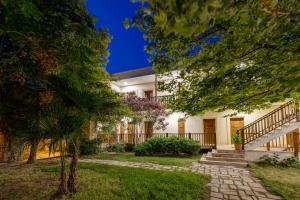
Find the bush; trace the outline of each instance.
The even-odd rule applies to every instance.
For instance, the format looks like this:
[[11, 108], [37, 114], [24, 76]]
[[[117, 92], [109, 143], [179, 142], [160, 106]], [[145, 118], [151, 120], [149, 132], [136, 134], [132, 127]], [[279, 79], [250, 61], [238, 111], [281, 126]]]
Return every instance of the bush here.
[[[90, 155], [98, 153], [99, 148], [102, 142], [98, 139], [89, 140], [89, 139], [84, 138], [80, 140], [80, 154], [83, 155]], [[71, 143], [69, 143], [68, 147], [68, 151], [69, 153], [73, 153], [74, 151], [74, 145]]]
[[139, 156], [152, 155], [177, 155], [175, 156], [182, 155], [194, 155], [198, 154], [200, 149], [200, 145], [196, 142], [192, 140], [187, 139], [178, 137], [170, 137], [166, 138], [152, 138], [146, 141], [145, 143], [137, 145], [136, 146], [134, 150], [135, 151], [135, 155]]
[[291, 158], [287, 158], [283, 160], [282, 160], [280, 164], [284, 167], [287, 167], [300, 168], [300, 161], [294, 157], [289, 157]]
[[280, 162], [279, 161], [279, 156], [276, 154], [275, 154], [271, 157], [267, 155], [262, 157], [261, 157], [259, 161], [258, 160], [258, 164], [265, 165], [274, 166], [278, 166]]
[[135, 144], [127, 143], [125, 143], [125, 151], [128, 152], [133, 152], [135, 147]]
[[113, 144], [111, 147], [111, 151], [114, 152], [125, 152], [125, 145], [122, 143], [116, 143], [118, 144]]
[[276, 154], [275, 153], [272, 157], [268, 156], [263, 156], [258, 163], [258, 164], [263, 165], [265, 165], [279, 167], [279, 166], [286, 167], [300, 168], [300, 162], [297, 158], [293, 157], [291, 157], [284, 159], [281, 161], [279, 161], [279, 156]]

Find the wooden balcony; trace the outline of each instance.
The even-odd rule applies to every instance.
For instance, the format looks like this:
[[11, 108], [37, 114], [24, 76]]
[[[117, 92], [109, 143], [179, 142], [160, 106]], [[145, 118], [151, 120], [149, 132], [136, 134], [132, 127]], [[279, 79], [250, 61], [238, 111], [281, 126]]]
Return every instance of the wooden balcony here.
[[139, 144], [144, 143], [147, 139], [155, 137], [180, 137], [193, 140], [199, 143], [200, 144], [202, 149], [209, 149], [216, 148], [216, 133], [154, 133], [150, 135], [144, 133], [126, 134], [100, 134], [98, 137], [102, 139], [104, 143], [110, 144], [119, 143], [124, 143]]
[[175, 100], [175, 96], [173, 95], [165, 95], [163, 96], [151, 97], [151, 100], [158, 101], [160, 101], [162, 104], [167, 105], [171, 103]]

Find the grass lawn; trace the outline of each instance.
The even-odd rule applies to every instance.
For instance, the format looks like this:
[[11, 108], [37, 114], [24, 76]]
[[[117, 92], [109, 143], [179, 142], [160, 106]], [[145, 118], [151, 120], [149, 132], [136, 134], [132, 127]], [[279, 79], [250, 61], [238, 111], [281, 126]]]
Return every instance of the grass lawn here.
[[153, 163], [157, 164], [166, 165], [183, 166], [187, 166], [192, 164], [192, 162], [198, 162], [200, 159], [200, 155], [196, 156], [186, 157], [180, 157], [160, 156], [135, 156], [134, 153], [102, 153], [95, 155], [85, 157], [87, 158], [97, 159], [108, 160], [116, 160], [125, 161], [144, 162]]
[[[174, 172], [114, 166], [95, 164], [97, 163], [80, 163], [78, 167], [78, 172], [80, 191], [70, 199], [87, 200], [163, 200], [176, 199], [184, 200], [207, 199], [206, 185], [209, 179], [207, 176], [197, 174], [184, 172]], [[13, 167], [0, 166], [0, 199], [13, 200], [18, 199], [26, 200], [47, 199], [56, 191], [58, 184], [59, 172], [58, 163], [51, 161], [41, 161], [36, 164], [30, 166], [24, 165], [13, 166]]]
[[289, 200], [299, 200], [300, 198], [300, 169], [292, 168], [275, 167], [269, 166], [263, 166], [255, 164], [251, 165], [252, 170], [256, 173], [256, 174], [263, 182], [266, 187], [275, 194], [277, 194], [283, 197], [284, 199]]

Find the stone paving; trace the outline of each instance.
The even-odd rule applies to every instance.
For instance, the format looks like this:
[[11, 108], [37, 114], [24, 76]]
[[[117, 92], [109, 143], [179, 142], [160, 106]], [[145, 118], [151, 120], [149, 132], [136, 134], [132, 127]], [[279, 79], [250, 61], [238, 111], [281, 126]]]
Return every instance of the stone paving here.
[[253, 175], [247, 168], [239, 168], [228, 166], [206, 165], [208, 164], [193, 163], [191, 166], [187, 167], [172, 166], [155, 164], [151, 163], [145, 163], [126, 161], [105, 160], [87, 159], [83, 159], [79, 162], [88, 162], [112, 165], [132, 167], [141, 168], [161, 170], [178, 171], [189, 171], [197, 173], [207, 174], [211, 176], [211, 180], [208, 185], [210, 196], [210, 200], [219, 200], [223, 199], [238, 200], [276, 200], [283, 198], [273, 195], [265, 189], [260, 180]]

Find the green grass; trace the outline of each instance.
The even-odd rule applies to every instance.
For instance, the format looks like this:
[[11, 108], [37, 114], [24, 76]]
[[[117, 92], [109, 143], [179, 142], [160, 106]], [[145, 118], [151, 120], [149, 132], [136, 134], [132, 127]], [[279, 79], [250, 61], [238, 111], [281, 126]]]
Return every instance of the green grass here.
[[265, 186], [271, 191], [275, 194], [282, 196], [284, 199], [289, 200], [299, 200], [300, 198], [300, 169], [292, 168], [277, 167], [253, 164], [251, 166], [252, 169], [255, 173], [262, 181]]
[[[207, 199], [208, 195], [206, 189], [206, 185], [209, 179], [207, 176], [188, 172], [173, 172], [114, 166], [104, 165], [93, 163], [80, 163], [78, 167], [79, 192], [73, 196], [65, 199], [86, 200], [174, 200], [180, 200]], [[59, 173], [58, 163], [39, 163], [30, 167], [24, 165], [20, 166], [0, 168], [0, 199], [5, 199], [9, 200], [16, 199], [28, 200], [43, 199], [49, 199], [52, 194], [56, 191], [58, 185]]]
[[84, 157], [87, 158], [95, 159], [110, 160], [129, 161], [140, 162], [144, 162], [165, 165], [183, 166], [187, 166], [192, 164], [192, 162], [196, 162], [200, 160], [200, 155], [196, 156], [188, 157], [180, 157], [160, 156], [135, 156], [134, 153], [100, 153], [100, 154], [89, 156]]

